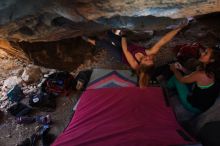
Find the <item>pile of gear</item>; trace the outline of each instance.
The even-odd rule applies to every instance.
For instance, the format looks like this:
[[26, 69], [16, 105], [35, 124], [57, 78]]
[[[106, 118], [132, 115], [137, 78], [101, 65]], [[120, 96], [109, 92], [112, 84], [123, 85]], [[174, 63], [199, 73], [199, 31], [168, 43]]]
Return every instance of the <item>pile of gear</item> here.
[[37, 123], [41, 125], [31, 137], [24, 140], [19, 146], [32, 146], [36, 145], [37, 141], [41, 139], [43, 145], [48, 146], [52, 143], [56, 136], [48, 133], [50, 126], [52, 122], [50, 115], [34, 115], [32, 111], [37, 110], [45, 112], [54, 112], [56, 109], [56, 98], [60, 96], [64, 96], [69, 97], [70, 93], [75, 90], [84, 90], [88, 82], [92, 72], [92, 70], [81, 71], [75, 78], [71, 73], [62, 71], [51, 70], [47, 69], [47, 74], [41, 75], [43, 74], [40, 68], [36, 66], [30, 66], [22, 73], [21, 77], [14, 76], [10, 77], [4, 81], [1, 92], [0, 103], [1, 107], [1, 115], [3, 112], [8, 113], [12, 116], [14, 116], [17, 124], [26, 124]]

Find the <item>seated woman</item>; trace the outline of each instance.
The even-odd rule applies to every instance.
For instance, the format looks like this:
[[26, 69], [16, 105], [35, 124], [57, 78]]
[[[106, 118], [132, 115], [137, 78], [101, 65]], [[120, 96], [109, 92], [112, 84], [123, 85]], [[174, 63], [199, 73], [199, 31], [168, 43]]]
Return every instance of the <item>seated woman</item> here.
[[[203, 50], [201, 48], [200, 52], [200, 56], [199, 60], [201, 63], [200, 67], [195, 71], [188, 75], [184, 76], [183, 76], [178, 68], [175, 64], [170, 64], [170, 68], [174, 75], [168, 82], [168, 87], [171, 88], [176, 88], [179, 96], [180, 101], [186, 109], [192, 112], [199, 113], [199, 112], [203, 112], [210, 108], [214, 103], [219, 94], [219, 90], [218, 77], [220, 67], [219, 63], [220, 56], [220, 52], [218, 48], [207, 48]], [[192, 89], [188, 88], [186, 84], [190, 84], [188, 83], [194, 83]]]
[[123, 34], [120, 36], [116, 35], [112, 32], [108, 32], [108, 39], [106, 40], [95, 40], [84, 37], [82, 38], [85, 40], [98, 48], [102, 48], [106, 49], [115, 57], [120, 61], [127, 64], [138, 74], [139, 80], [139, 86], [142, 87], [146, 87], [148, 84], [148, 80], [149, 82], [150, 75], [149, 75], [153, 68], [154, 64], [154, 57], [162, 46], [169, 42], [182, 28], [182, 27], [175, 29], [168, 33], [159, 40], [152, 48], [148, 49], [136, 45], [131, 43], [127, 43], [125, 35]]

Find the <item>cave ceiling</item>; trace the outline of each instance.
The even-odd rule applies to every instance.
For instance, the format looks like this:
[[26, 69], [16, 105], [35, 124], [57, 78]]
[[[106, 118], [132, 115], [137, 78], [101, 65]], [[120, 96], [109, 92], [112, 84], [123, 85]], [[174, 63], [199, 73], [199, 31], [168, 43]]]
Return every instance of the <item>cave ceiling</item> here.
[[163, 29], [170, 25], [179, 23], [180, 20], [188, 16], [193, 16], [205, 14], [213, 12], [220, 12], [220, 0], [120, 0], [122, 1], [116, 0], [37, 0], [33, 1], [27, 0], [0, 0], [0, 38], [12, 41], [19, 42], [24, 41], [29, 42], [56, 41], [79, 36], [84, 34], [88, 35], [103, 31], [110, 28], [119, 28], [138, 31], [156, 30]]

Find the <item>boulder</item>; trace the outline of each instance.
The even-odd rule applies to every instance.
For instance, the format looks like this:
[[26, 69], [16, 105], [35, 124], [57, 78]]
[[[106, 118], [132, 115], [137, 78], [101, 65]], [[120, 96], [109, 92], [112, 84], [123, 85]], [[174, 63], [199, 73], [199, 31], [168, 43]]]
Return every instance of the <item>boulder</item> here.
[[148, 30], [165, 28], [166, 26], [179, 22], [172, 19], [164, 18], [167, 17], [177, 19], [189, 16], [193, 16], [211, 13], [220, 11], [219, 0], [186, 0], [182, 1], [178, 0], [125, 0], [121, 1], [117, 0], [67, 0], [39, 0], [35, 1], [19, 0], [9, 0], [11, 1], [1, 0], [0, 3], [0, 17], [1, 15], [0, 24], [1, 25], [0, 32], [1, 38], [5, 38], [6, 40], [23, 41], [33, 42], [36, 41], [52, 41], [79, 36], [79, 35], [91, 33], [91, 32], [96, 33], [105, 30], [108, 28], [119, 28]]
[[24, 69], [23, 68], [19, 68], [17, 69], [12, 71], [12, 75], [13, 74], [17, 76], [21, 76], [24, 71]]
[[[139, 37], [135, 36], [132, 38], [140, 40], [140, 36], [143, 41], [151, 38], [157, 30], [162, 30], [179, 24], [186, 17], [196, 16], [220, 11], [220, 4], [219, 0], [186, 0], [182, 1], [178, 0], [125, 0], [122, 1], [116, 0], [39, 0], [35, 1], [19, 0], [1, 0], [0, 3], [0, 48], [9, 54], [28, 61], [32, 61], [34, 64], [57, 69], [70, 71], [78, 67], [81, 63], [85, 61], [85, 53], [91, 50], [87, 43], [79, 37], [83, 35], [88, 36], [102, 36], [103, 33], [110, 29], [122, 29], [133, 33]], [[219, 31], [210, 31], [208, 34], [216, 36], [218, 38]], [[204, 37], [206, 33], [195, 34], [195, 37]], [[208, 27], [213, 27], [209, 24], [220, 25], [214, 22], [209, 21]], [[219, 17], [211, 19], [219, 23]], [[142, 32], [142, 34], [138, 34], [135, 32]], [[186, 35], [188, 39], [191, 36]], [[205, 39], [210, 37], [209, 35]]]
[[40, 81], [41, 77], [42, 77], [42, 73], [40, 68], [36, 66], [30, 66], [26, 68], [25, 68], [23, 73], [21, 77], [23, 81], [24, 81], [29, 84], [32, 83], [39, 81]]

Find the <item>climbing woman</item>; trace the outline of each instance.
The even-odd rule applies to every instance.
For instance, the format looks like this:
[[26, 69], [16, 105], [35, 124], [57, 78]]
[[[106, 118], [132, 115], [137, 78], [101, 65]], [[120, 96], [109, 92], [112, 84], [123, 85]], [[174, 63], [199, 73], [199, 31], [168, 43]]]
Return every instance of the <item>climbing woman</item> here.
[[127, 43], [126, 37], [124, 33], [122, 31], [120, 36], [115, 34], [111, 31], [108, 31], [108, 35], [107, 39], [99, 40], [95, 40], [85, 37], [81, 37], [85, 40], [98, 48], [103, 48], [110, 52], [114, 57], [120, 61], [129, 65], [138, 75], [139, 79], [138, 83], [141, 88], [147, 86], [150, 78], [150, 75], [154, 67], [154, 57], [162, 46], [169, 42], [183, 27], [179, 27], [169, 32], [158, 41], [152, 48], [148, 49], [144, 48], [145, 47], [138, 46], [132, 43]]

